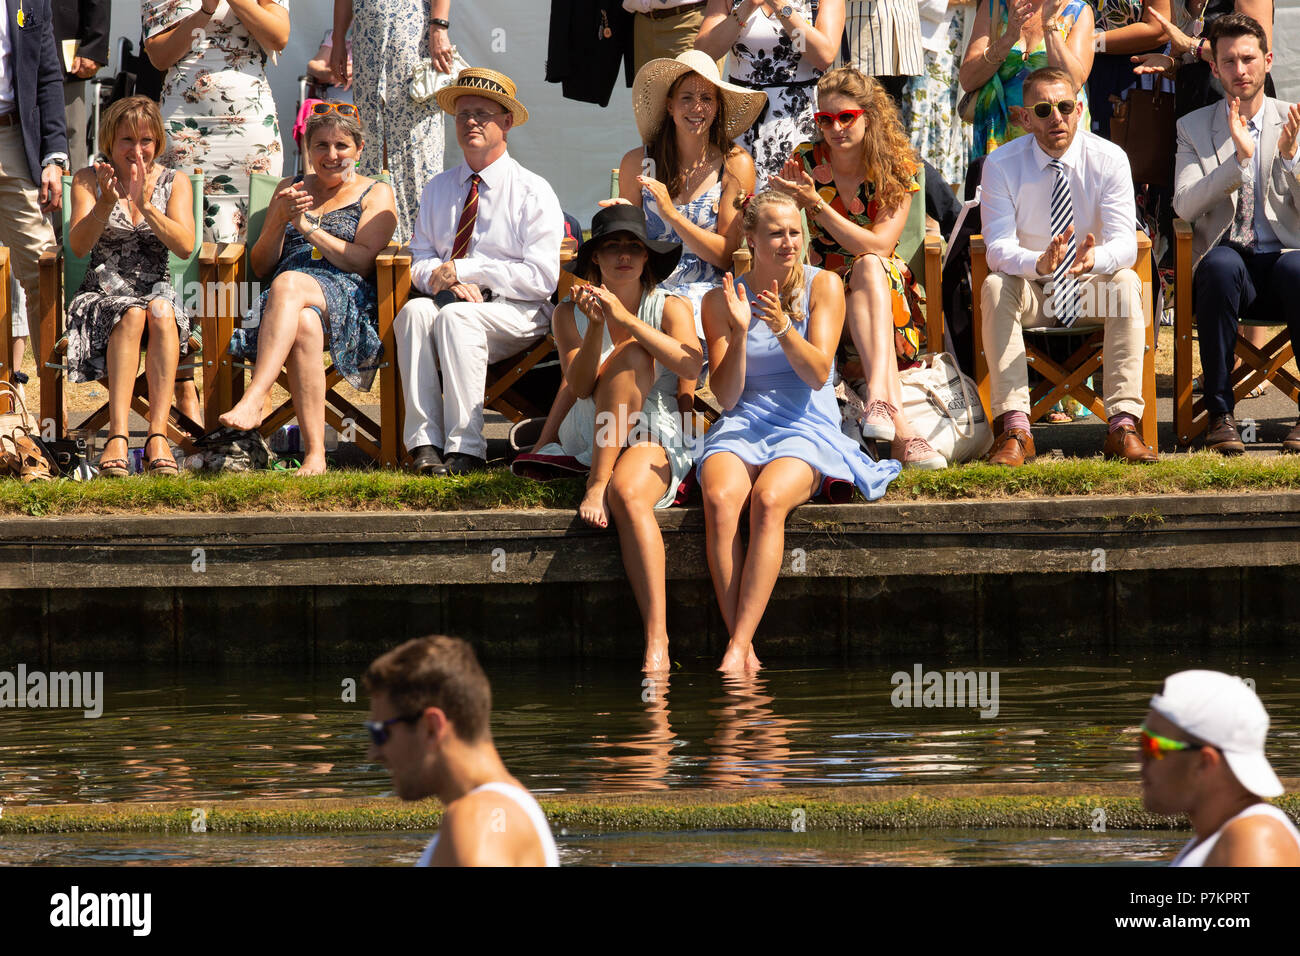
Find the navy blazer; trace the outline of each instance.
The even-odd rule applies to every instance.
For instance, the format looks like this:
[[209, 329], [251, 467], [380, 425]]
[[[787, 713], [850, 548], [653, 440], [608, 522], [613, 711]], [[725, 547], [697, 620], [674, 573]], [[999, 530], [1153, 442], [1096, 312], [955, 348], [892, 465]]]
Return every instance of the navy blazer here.
[[21, 0], [25, 24], [20, 28], [17, 23], [18, 0], [8, 0], [9, 35], [12, 46], [11, 66], [16, 109], [20, 117], [24, 147], [33, 183], [39, 185], [42, 168], [39, 161], [53, 153], [67, 153], [63, 80], [63, 70], [54, 35], [50, 0]]
[[[110, 0], [52, 0], [52, 8], [56, 41], [76, 39], [80, 42], [77, 54], [105, 66], [109, 58]], [[68, 79], [80, 82], [82, 79], [67, 74]]]

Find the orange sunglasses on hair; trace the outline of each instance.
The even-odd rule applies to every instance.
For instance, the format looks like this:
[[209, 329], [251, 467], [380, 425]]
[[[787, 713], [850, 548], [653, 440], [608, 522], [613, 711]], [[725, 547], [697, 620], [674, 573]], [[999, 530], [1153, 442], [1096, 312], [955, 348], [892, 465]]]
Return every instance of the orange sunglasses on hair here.
[[344, 103], [337, 103], [322, 101], [314, 103], [310, 112], [314, 115], [324, 115], [332, 111], [338, 112], [340, 115], [358, 117], [359, 115], [357, 109], [352, 104]]

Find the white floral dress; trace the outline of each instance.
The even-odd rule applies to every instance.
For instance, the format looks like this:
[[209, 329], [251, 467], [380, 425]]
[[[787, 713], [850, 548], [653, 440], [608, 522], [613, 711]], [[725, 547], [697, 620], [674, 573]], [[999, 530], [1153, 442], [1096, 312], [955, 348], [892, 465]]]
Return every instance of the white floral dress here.
[[972, 23], [965, 6], [949, 5], [946, 10], [946, 29], [939, 34], [939, 49], [924, 48], [925, 74], [910, 78], [904, 90], [902, 115], [905, 128], [910, 132], [911, 142], [921, 157], [942, 173], [946, 183], [960, 183], [964, 181], [972, 145], [973, 131], [971, 124], [961, 119], [958, 108], [963, 92], [957, 79], [957, 73], [967, 42], [966, 31]]
[[[247, 219], [249, 173], [257, 172], [281, 176], [283, 155], [275, 104], [265, 70], [267, 54], [224, 0], [185, 55], [167, 71], [162, 91], [161, 108], [169, 145], [161, 160], [165, 166], [188, 172], [197, 167], [203, 169], [205, 200], [203, 235], [205, 242], [241, 242]], [[201, 0], [141, 0], [145, 38], [161, 34], [201, 8]], [[289, 0], [276, 0], [287, 9]]]
[[444, 115], [434, 98], [418, 104], [411, 100], [407, 84], [422, 60], [428, 58], [428, 27], [429, 5], [427, 0], [353, 0], [352, 46], [354, 69], [354, 102], [365, 123], [367, 148], [362, 154], [360, 171], [364, 176], [379, 177], [385, 145], [399, 222], [393, 240], [403, 245], [411, 240], [423, 187], [443, 169], [444, 141]]

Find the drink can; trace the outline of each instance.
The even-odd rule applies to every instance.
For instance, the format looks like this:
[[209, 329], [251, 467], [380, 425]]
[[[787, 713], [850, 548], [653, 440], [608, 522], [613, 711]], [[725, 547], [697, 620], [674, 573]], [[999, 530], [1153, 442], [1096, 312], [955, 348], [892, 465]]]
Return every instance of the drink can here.
[[143, 447], [131, 449], [131, 470], [133, 474], [140, 474], [144, 472], [145, 450]]
[[294, 424], [285, 426], [285, 434], [286, 451], [290, 453], [299, 453], [302, 451], [300, 429], [297, 424]]

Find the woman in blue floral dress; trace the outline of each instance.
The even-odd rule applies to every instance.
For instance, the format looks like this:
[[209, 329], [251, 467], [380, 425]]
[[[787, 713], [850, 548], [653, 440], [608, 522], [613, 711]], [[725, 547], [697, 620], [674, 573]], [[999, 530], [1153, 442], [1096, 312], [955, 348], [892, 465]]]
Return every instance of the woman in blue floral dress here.
[[242, 242], [247, 216], [249, 173], [281, 174], [283, 155], [274, 100], [265, 71], [266, 58], [283, 50], [289, 35], [288, 0], [141, 0], [146, 53], [155, 66], [166, 71], [160, 106], [171, 145], [161, 162], [185, 173], [198, 166], [205, 175], [204, 241]]
[[264, 403], [283, 366], [288, 372], [291, 395], [303, 438], [304, 458], [298, 474], [315, 474], [324, 472], [325, 376], [320, 354], [328, 347], [335, 368], [357, 389], [369, 391], [383, 353], [376, 326], [375, 257], [389, 244], [397, 222], [391, 187], [355, 173], [355, 165], [364, 145], [355, 108], [348, 104], [318, 104], [304, 134], [315, 173], [301, 179], [282, 180], [268, 208], [262, 231], [249, 256], [253, 274], [271, 277], [251, 316], [232, 338], [231, 353], [239, 357], [257, 357], [250, 385], [237, 406], [218, 418], [223, 426], [248, 430], [261, 426]]

